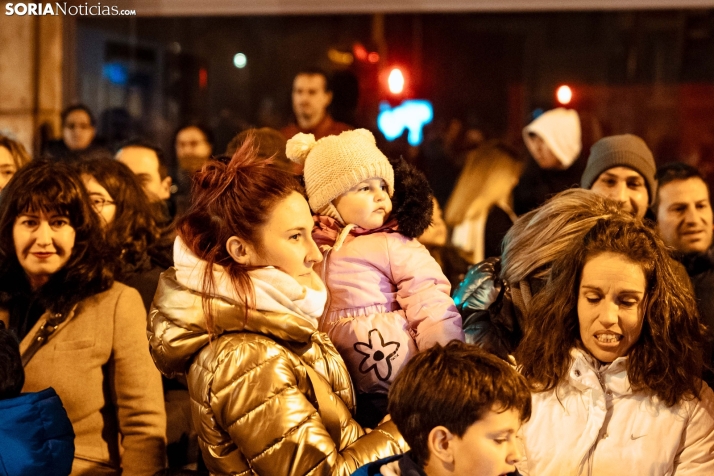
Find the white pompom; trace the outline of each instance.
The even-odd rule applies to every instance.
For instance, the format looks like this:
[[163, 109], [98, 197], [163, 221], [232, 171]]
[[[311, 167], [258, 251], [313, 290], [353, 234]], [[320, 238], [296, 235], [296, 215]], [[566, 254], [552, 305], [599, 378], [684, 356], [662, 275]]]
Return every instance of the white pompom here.
[[306, 158], [316, 142], [313, 134], [298, 133], [288, 140], [286, 146], [286, 156], [291, 160], [301, 165], [304, 165]]

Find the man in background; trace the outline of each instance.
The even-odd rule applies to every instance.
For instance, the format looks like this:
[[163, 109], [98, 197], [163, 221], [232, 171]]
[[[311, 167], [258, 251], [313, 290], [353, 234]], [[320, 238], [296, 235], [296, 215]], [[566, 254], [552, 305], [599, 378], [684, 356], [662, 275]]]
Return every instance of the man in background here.
[[212, 131], [201, 123], [193, 122], [185, 125], [178, 129], [175, 135], [174, 144], [178, 168], [175, 175], [176, 181], [176, 191], [174, 196], [175, 210], [175, 216], [180, 216], [187, 210], [191, 202], [191, 176], [203, 167], [213, 153], [214, 139]]
[[[657, 171], [658, 188], [653, 207], [659, 233], [665, 243], [676, 251], [674, 255], [684, 266], [691, 280], [702, 322], [710, 328], [710, 339], [706, 351], [709, 362], [714, 363], [714, 335], [712, 331], [714, 327], [714, 250], [712, 246], [713, 226], [713, 215], [708, 187], [701, 173], [694, 167], [681, 163], [672, 163], [660, 167]], [[714, 375], [708, 371], [704, 377], [711, 386], [714, 382]]]
[[324, 71], [315, 68], [303, 70], [295, 76], [292, 91], [292, 103], [296, 122], [280, 130], [287, 139], [291, 138], [299, 132], [313, 134], [317, 140], [328, 135], [336, 135], [344, 131], [352, 129], [349, 125], [335, 121], [328, 112], [328, 108], [332, 101], [333, 96], [327, 75]]
[[654, 202], [657, 186], [657, 182], [655, 178], [656, 167], [653, 155], [647, 145], [640, 137], [630, 134], [623, 134], [602, 138], [592, 146], [586, 167], [581, 178], [581, 188], [589, 189], [601, 195], [621, 203], [625, 211], [640, 218], [645, 217], [649, 206]]
[[168, 168], [165, 162], [163, 151], [156, 146], [146, 141], [138, 139], [128, 141], [120, 145], [115, 155], [115, 159], [126, 165], [136, 176], [150, 201], [153, 202], [169, 200], [171, 192], [172, 179], [168, 172]]

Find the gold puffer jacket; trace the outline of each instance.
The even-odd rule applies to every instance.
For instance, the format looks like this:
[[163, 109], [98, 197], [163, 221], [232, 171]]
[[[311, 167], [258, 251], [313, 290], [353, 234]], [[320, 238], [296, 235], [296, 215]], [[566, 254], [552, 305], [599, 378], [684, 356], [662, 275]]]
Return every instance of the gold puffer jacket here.
[[[213, 298], [211, 304], [215, 310], [215, 335], [210, 343], [205, 324], [201, 295], [177, 283], [173, 267], [162, 275], [148, 320], [148, 334], [152, 356], [158, 369], [168, 377], [187, 373], [194, 426], [197, 430], [205, 462], [212, 474], [249, 475], [348, 475], [362, 465], [409, 449], [393, 423], [388, 421], [367, 435], [351, 415], [355, 403], [354, 390], [344, 363], [327, 336], [314, 330], [292, 315], [249, 310], [219, 298]], [[338, 449], [322, 422], [312, 385], [304, 366], [311, 366], [331, 386], [330, 399], [340, 420], [340, 443]]]

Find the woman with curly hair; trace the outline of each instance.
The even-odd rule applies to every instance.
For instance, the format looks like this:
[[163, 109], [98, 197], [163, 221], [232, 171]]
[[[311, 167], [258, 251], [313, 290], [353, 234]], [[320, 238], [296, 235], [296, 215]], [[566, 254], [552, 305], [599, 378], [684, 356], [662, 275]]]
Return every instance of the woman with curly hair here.
[[525, 316], [533, 298], [541, 290], [549, 275], [552, 264], [564, 255], [573, 243], [582, 241], [583, 237], [599, 219], [624, 215], [622, 208], [615, 202], [588, 190], [569, 189], [553, 197], [540, 207], [518, 218], [504, 238], [502, 257], [492, 257], [472, 267], [454, 293], [454, 299], [464, 319], [463, 326], [467, 342], [476, 344], [505, 359], [514, 352], [521, 339]]
[[75, 433], [75, 456], [72, 468], [72, 475], [152, 475], [163, 467], [165, 455], [165, 413], [162, 400], [160, 375], [153, 366], [145, 341], [145, 313], [139, 295], [135, 290], [114, 281], [102, 241], [99, 219], [91, 207], [79, 174], [69, 164], [34, 161], [17, 173], [6, 188], [0, 220], [0, 317], [21, 340], [20, 348], [26, 376], [23, 392], [36, 392], [52, 386], [63, 401]]
[[518, 467], [526, 475], [601, 475], [624, 474], [657, 475], [714, 475], [714, 393], [700, 378], [703, 366], [702, 349], [703, 332], [690, 288], [682, 283], [673, 268], [665, 247], [653, 231], [639, 220], [626, 217], [600, 219], [582, 239], [554, 263], [544, 288], [534, 298], [528, 311], [524, 337], [516, 352], [516, 358], [533, 392], [532, 419], [522, 427], [527, 459]]
[[93, 158], [77, 163], [84, 183], [87, 189], [91, 205], [99, 216], [104, 228], [105, 243], [111, 254], [116, 260], [115, 271], [115, 279], [138, 290], [148, 313], [157, 286], [160, 274], [167, 266], [160, 266], [165, 260], [158, 259], [157, 243], [161, 235], [153, 209], [135, 176], [127, 166], [117, 161], [98, 158]]

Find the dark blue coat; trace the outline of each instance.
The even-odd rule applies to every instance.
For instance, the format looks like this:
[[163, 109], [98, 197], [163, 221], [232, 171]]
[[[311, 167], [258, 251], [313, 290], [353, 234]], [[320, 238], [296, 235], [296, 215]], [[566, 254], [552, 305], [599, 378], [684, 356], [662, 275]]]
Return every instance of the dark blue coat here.
[[15, 398], [0, 401], [0, 476], [38, 475], [68, 475], [71, 471], [74, 454], [74, 434], [72, 426], [60, 399], [53, 388], [48, 388], [42, 391], [34, 393], [24, 393]]

